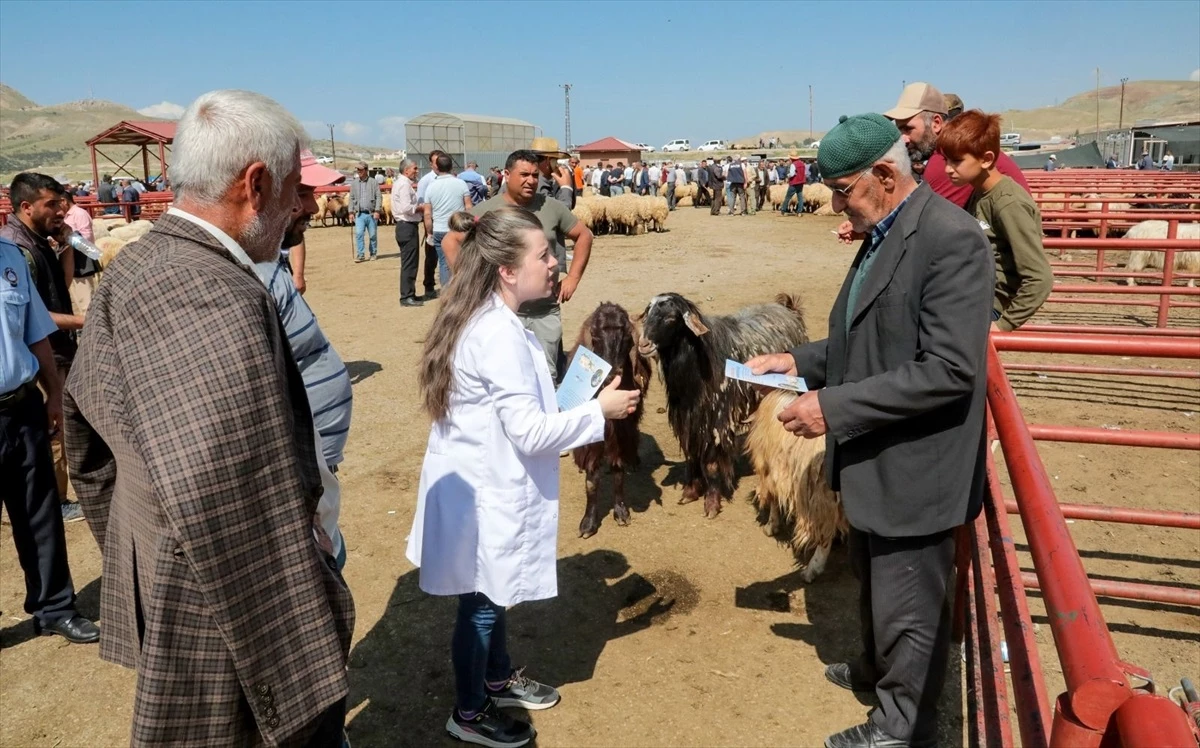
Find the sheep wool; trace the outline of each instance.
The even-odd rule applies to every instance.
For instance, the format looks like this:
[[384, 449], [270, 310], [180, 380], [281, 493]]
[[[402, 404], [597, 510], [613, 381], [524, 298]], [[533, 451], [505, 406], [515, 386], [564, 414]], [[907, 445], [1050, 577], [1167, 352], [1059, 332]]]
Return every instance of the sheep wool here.
[[753, 497], [764, 533], [789, 546], [798, 564], [811, 554], [801, 575], [805, 582], [812, 582], [824, 569], [834, 541], [847, 535], [849, 527], [838, 495], [829, 488], [825, 473], [825, 439], [801, 439], [785, 430], [776, 416], [798, 397], [790, 392], [775, 390], [766, 396], [750, 418], [745, 447], [759, 481]]

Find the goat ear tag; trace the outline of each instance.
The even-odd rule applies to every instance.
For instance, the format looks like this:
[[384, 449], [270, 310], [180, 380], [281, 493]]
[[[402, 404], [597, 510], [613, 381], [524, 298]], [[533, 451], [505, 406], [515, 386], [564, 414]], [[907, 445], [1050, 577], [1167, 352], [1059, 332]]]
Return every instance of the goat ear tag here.
[[709, 330], [697, 317], [693, 316], [691, 312], [685, 312], [683, 318], [686, 325], [695, 335], [700, 336], [707, 334]]

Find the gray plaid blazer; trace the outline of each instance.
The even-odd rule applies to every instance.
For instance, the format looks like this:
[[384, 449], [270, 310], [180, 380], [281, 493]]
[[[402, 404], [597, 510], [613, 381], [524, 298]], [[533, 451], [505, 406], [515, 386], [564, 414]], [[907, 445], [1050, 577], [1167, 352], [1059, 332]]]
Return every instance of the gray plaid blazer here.
[[354, 618], [352, 599], [335, 565], [313, 540], [313, 518], [321, 491], [310, 409], [271, 297], [254, 273], [241, 265], [206, 231], [186, 220], [165, 215], [144, 238], [125, 247], [105, 273], [89, 310], [87, 329], [66, 386], [64, 401], [66, 446], [72, 481], [103, 556], [101, 657], [138, 671], [131, 740], [134, 745], [204, 746], [303, 743], [321, 712], [348, 694], [346, 666]]

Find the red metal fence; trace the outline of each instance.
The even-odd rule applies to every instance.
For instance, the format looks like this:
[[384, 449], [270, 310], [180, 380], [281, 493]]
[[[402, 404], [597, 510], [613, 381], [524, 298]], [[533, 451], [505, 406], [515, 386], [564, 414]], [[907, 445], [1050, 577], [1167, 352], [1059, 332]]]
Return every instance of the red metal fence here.
[[[1024, 746], [1196, 746], [1197, 739], [1182, 709], [1163, 696], [1133, 688], [1130, 677], [1153, 685], [1148, 673], [1120, 659], [1095, 595], [1200, 606], [1200, 591], [1137, 583], [1089, 580], [1065, 522], [1072, 518], [1200, 529], [1200, 514], [1059, 504], [1034, 443], [1037, 438], [1113, 444], [1200, 449], [1200, 439], [1191, 434], [1159, 434], [1155, 432], [1108, 432], [1064, 426], [1031, 426], [1026, 423], [997, 350], [1124, 355], [1200, 359], [1200, 340], [1165, 338], [1154, 339], [1105, 335], [1054, 335], [1022, 333], [993, 333], [988, 362], [989, 425], [999, 440], [1016, 501], [1006, 498], [992, 456], [988, 454], [988, 491], [983, 512], [967, 533], [967, 551], [960, 554], [960, 607], [964, 609], [970, 713], [969, 728], [971, 745], [1012, 745], [1002, 643], [996, 625], [998, 599], [1020, 738]], [[1051, 709], [1024, 590], [1037, 589], [1041, 593], [1066, 686]], [[1035, 572], [1021, 572], [1007, 514], [1018, 513], [1025, 532]]]

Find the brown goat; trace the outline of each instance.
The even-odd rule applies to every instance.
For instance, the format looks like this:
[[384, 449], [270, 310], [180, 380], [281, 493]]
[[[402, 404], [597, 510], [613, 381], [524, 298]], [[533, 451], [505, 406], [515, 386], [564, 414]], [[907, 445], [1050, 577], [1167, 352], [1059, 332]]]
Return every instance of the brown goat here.
[[759, 480], [754, 499], [765, 534], [790, 547], [798, 564], [808, 559], [801, 577], [809, 583], [823, 571], [834, 541], [848, 534], [848, 525], [839, 497], [830, 487], [825, 470], [825, 438], [807, 439], [788, 432], [776, 416], [798, 397], [790, 392], [776, 390], [767, 395], [749, 419], [746, 448]]
[[598, 485], [600, 468], [605, 462], [609, 466], [613, 483], [615, 521], [622, 526], [629, 525], [629, 513], [624, 503], [624, 471], [638, 468], [639, 423], [642, 416], [644, 399], [651, 379], [651, 367], [648, 359], [637, 351], [636, 342], [640, 334], [629, 314], [621, 306], [604, 301], [583, 322], [576, 344], [571, 353], [571, 359], [581, 344], [612, 365], [612, 369], [602, 386], [607, 386], [615, 376], [620, 375], [619, 389], [640, 391], [643, 395], [634, 412], [625, 419], [606, 421], [604, 441], [573, 449], [574, 462], [586, 476], [586, 509], [579, 527], [580, 538], [592, 537], [599, 528], [601, 515], [598, 505]]

